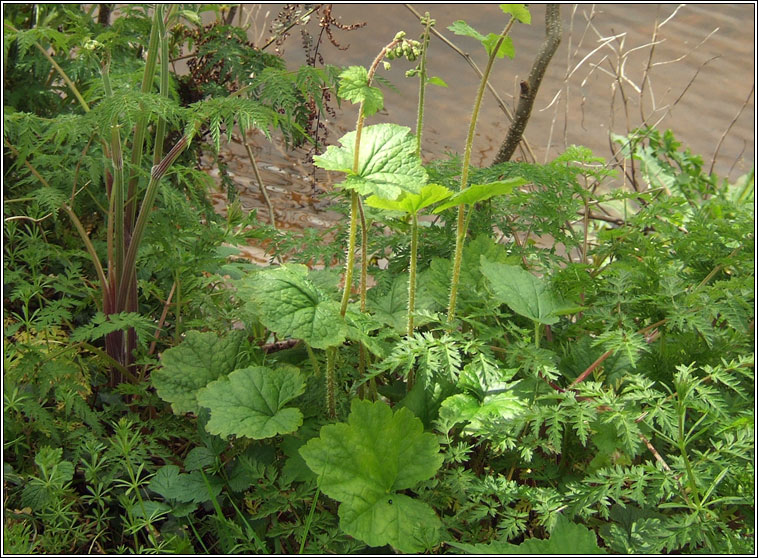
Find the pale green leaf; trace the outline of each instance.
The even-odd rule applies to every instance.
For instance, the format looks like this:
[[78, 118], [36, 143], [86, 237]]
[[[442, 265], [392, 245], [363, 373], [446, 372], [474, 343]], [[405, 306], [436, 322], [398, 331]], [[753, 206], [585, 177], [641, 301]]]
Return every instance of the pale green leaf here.
[[323, 349], [341, 344], [345, 340], [346, 328], [344, 321], [340, 314], [339, 304], [329, 299], [308, 277], [308, 268], [300, 264], [288, 264], [280, 267], [263, 270], [252, 276], [246, 283], [253, 298], [252, 302], [259, 314], [259, 318], [266, 327], [281, 336], [301, 339], [313, 347]]
[[225, 437], [233, 435], [257, 439], [262, 439], [295, 431], [302, 423], [302, 413], [296, 408], [286, 407], [287, 403], [299, 396], [305, 391], [305, 385], [302, 377], [295, 367], [283, 367], [276, 370], [259, 366], [236, 370], [225, 377], [213, 382], [199, 392], [197, 396], [198, 403], [210, 410], [211, 416], [205, 428], [210, 433]]
[[[515, 57], [515, 49], [511, 37], [505, 37], [501, 43], [496, 54], [496, 58], [503, 58], [507, 56], [512, 59]], [[483, 39], [482, 43], [489, 55], [491, 54], [501, 36], [494, 33], [490, 33]]]
[[462, 204], [472, 205], [499, 195], [506, 195], [511, 193], [513, 189], [527, 183], [527, 180], [520, 177], [515, 177], [500, 181], [484, 184], [474, 184], [463, 190], [453, 195], [445, 202], [436, 207], [433, 211], [435, 214], [455, 206]]
[[404, 193], [396, 200], [392, 200], [381, 198], [377, 196], [371, 196], [365, 200], [366, 205], [377, 208], [396, 211], [400, 211], [411, 214], [417, 213], [422, 209], [426, 207], [448, 198], [452, 195], [452, 191], [445, 187], [438, 184], [426, 184], [418, 194]]
[[482, 401], [471, 395], [465, 394], [456, 394], [444, 400], [440, 408], [440, 417], [444, 423], [451, 426], [457, 423], [465, 422], [469, 425], [463, 431], [475, 434], [483, 428], [485, 421], [491, 418], [496, 418], [508, 420], [517, 417], [527, 408], [527, 403], [510, 390], [504, 390], [499, 392], [485, 395]]
[[347, 533], [352, 533], [370, 546], [378, 547], [389, 543], [399, 551], [412, 554], [423, 551], [439, 542], [441, 523], [434, 511], [429, 505], [402, 494], [390, 494], [374, 502], [357, 500], [355, 506], [341, 505], [339, 509], [340, 527]]
[[383, 108], [383, 94], [379, 89], [368, 85], [368, 72], [365, 67], [359, 66], [350, 66], [339, 75], [340, 81], [338, 92], [339, 97], [350, 101], [357, 104], [363, 102], [364, 104], [363, 109], [365, 116], [371, 116]]
[[537, 322], [549, 325], [557, 322], [559, 313], [567, 307], [553, 293], [545, 280], [540, 279], [518, 266], [509, 265], [489, 261], [482, 256], [481, 261], [481, 270], [483, 274], [489, 281], [493, 294], [498, 301], [507, 305], [516, 313]]
[[346, 189], [352, 189], [363, 195], [376, 195], [383, 198], [395, 199], [403, 192], [419, 193], [422, 187], [427, 181], [427, 175], [419, 157], [415, 151], [415, 138], [410, 132], [410, 128], [393, 124], [379, 124], [363, 128], [361, 138], [357, 173], [353, 171], [356, 131], [350, 132], [338, 140], [343, 147], [329, 146], [324, 154], [314, 157], [314, 163], [324, 169], [347, 173], [345, 181], [339, 185]]
[[524, 4], [501, 4], [500, 7], [502, 11], [506, 14], [510, 14], [517, 20], [522, 23], [529, 24], [531, 23], [531, 15], [526, 5]]
[[442, 464], [443, 457], [439, 452], [439, 445], [434, 435], [423, 432], [423, 424], [408, 410], [403, 408], [395, 413], [384, 403], [353, 399], [348, 422], [323, 426], [318, 438], [312, 439], [299, 450], [308, 467], [318, 476], [321, 490], [327, 495], [341, 502], [339, 513], [341, 528], [348, 534], [375, 546], [390, 544], [400, 551], [412, 553], [426, 549], [421, 540], [422, 533], [436, 533], [440, 527], [440, 521], [428, 505], [414, 501], [397, 493], [433, 476]]
[[[486, 37], [473, 28], [463, 20], [459, 20], [447, 27], [457, 35], [470, 37], [479, 41], [490, 55], [501, 35], [493, 33], [489, 33]], [[503, 58], [506, 54], [512, 59], [516, 55], [511, 37], [505, 37], [498, 49], [497, 58]]]
[[433, 85], [444, 87], [448, 87], [447, 83], [442, 79], [436, 76], [432, 76], [427, 78], [427, 83]]
[[222, 339], [212, 332], [188, 331], [182, 343], [165, 351], [161, 358], [162, 366], [152, 373], [151, 378], [158, 394], [164, 400], [171, 403], [174, 413], [179, 414], [191, 412], [196, 414], [200, 411], [196, 399], [197, 391], [211, 382], [235, 369], [244, 339], [244, 332], [233, 332]]
[[481, 42], [485, 40], [485, 36], [480, 33], [474, 29], [468, 24], [462, 20], [458, 20], [448, 26], [448, 30], [452, 31], [457, 35], [463, 36], [467, 36], [476, 39]]

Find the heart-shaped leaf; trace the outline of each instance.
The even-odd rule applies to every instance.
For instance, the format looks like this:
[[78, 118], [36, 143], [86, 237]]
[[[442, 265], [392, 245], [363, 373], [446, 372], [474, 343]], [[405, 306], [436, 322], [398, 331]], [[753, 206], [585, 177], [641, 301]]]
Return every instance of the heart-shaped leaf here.
[[354, 190], [363, 195], [375, 195], [382, 198], [395, 199], [403, 192], [418, 193], [427, 181], [427, 174], [415, 149], [415, 140], [408, 127], [391, 124], [378, 124], [363, 128], [361, 139], [357, 173], [353, 172], [355, 142], [356, 131], [349, 132], [339, 140], [342, 147], [329, 146], [324, 154], [314, 157], [314, 163], [321, 168], [347, 173], [346, 180], [339, 185], [346, 189]]
[[520, 177], [515, 177], [500, 181], [484, 184], [474, 184], [463, 190], [451, 196], [446, 202], [441, 204], [434, 209], [433, 213], [439, 213], [444, 210], [461, 204], [472, 205], [479, 202], [484, 201], [498, 195], [503, 195], [510, 194], [513, 189], [527, 183], [527, 180]]
[[266, 327], [282, 336], [302, 339], [313, 347], [323, 349], [341, 344], [345, 339], [346, 327], [337, 302], [331, 300], [308, 279], [308, 267], [298, 264], [289, 264], [276, 268], [266, 269], [257, 273], [245, 282], [244, 289], [252, 298], [252, 303], [259, 315], [260, 320]]
[[235, 369], [244, 339], [244, 332], [233, 332], [222, 339], [212, 332], [188, 331], [184, 340], [180, 344], [165, 351], [161, 358], [162, 366], [151, 374], [151, 379], [158, 394], [162, 399], [170, 403], [175, 414], [190, 413], [198, 414], [199, 410], [196, 398], [197, 391], [213, 381]]
[[440, 521], [428, 505], [398, 493], [434, 475], [441, 465], [443, 459], [434, 435], [423, 432], [423, 424], [408, 410], [403, 408], [395, 413], [384, 403], [353, 399], [348, 422], [323, 426], [318, 438], [312, 439], [299, 450], [308, 466], [318, 477], [321, 489], [327, 495], [341, 502], [339, 510], [340, 526], [347, 534], [360, 539], [372, 546], [391, 545], [402, 552], [413, 553], [424, 550], [432, 539], [439, 540]]
[[258, 439], [262, 439], [295, 431], [302, 423], [303, 417], [299, 409], [285, 406], [288, 402], [302, 394], [306, 388], [299, 371], [293, 367], [285, 367], [275, 370], [259, 366], [236, 370], [225, 377], [211, 383], [197, 394], [197, 399], [200, 405], [209, 409], [211, 415], [206, 427], [207, 432], [224, 437], [232, 435]]

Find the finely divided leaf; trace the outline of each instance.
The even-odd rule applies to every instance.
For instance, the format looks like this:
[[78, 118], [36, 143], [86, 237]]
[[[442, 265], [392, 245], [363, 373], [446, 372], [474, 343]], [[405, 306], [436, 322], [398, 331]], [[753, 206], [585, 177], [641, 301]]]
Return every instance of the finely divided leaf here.
[[265, 367], [249, 367], [232, 372], [226, 377], [213, 382], [199, 392], [197, 398], [199, 404], [210, 409], [211, 417], [205, 428], [210, 433], [224, 437], [232, 435], [258, 439], [266, 438], [295, 431], [302, 423], [303, 416], [299, 409], [285, 406], [288, 402], [302, 394], [306, 388], [304, 382], [297, 368], [288, 367], [275, 370]]
[[479, 202], [484, 201], [498, 195], [503, 195], [510, 194], [513, 189], [527, 183], [527, 180], [520, 177], [515, 177], [500, 181], [484, 184], [474, 184], [463, 190], [453, 195], [444, 203], [438, 206], [434, 209], [433, 213], [439, 213], [444, 210], [461, 204], [465, 204], [472, 205]]
[[253, 294], [253, 302], [260, 315], [261, 322], [268, 328], [281, 336], [302, 339], [312, 347], [323, 349], [341, 344], [345, 340], [346, 328], [344, 321], [339, 312], [339, 304], [327, 298], [308, 278], [308, 267], [298, 264], [288, 264], [277, 268], [263, 270], [254, 275], [248, 283]]
[[197, 391], [211, 382], [235, 369], [244, 337], [244, 332], [234, 332], [222, 339], [212, 332], [188, 331], [182, 343], [165, 351], [162, 355], [162, 366], [153, 372], [151, 378], [158, 394], [162, 399], [170, 403], [175, 414], [190, 413], [198, 414], [199, 410], [196, 398]]
[[424, 433], [421, 421], [405, 408], [394, 413], [385, 403], [355, 400], [352, 404], [348, 422], [324, 426], [318, 438], [311, 439], [300, 451], [308, 466], [318, 476], [321, 490], [326, 494], [342, 503], [339, 511], [341, 528], [348, 534], [375, 546], [389, 544], [403, 552], [413, 553], [426, 549], [421, 540], [422, 533], [436, 533], [440, 527], [439, 519], [427, 505], [397, 493], [433, 476], [443, 462], [438, 443], [432, 434]]
[[365, 127], [362, 131], [358, 169], [356, 174], [353, 170], [355, 141], [355, 131], [348, 133], [339, 140], [342, 147], [329, 146], [323, 155], [314, 157], [315, 164], [321, 168], [347, 173], [346, 180], [340, 185], [346, 189], [352, 189], [363, 195], [375, 195], [382, 198], [395, 199], [403, 192], [419, 193], [422, 186], [427, 182], [427, 175], [418, 156], [415, 152], [415, 140], [408, 127], [391, 124], [379, 124]]
[[338, 92], [339, 97], [350, 101], [357, 104], [361, 102], [365, 103], [363, 108], [365, 116], [371, 116], [383, 108], [383, 96], [381, 91], [377, 88], [368, 85], [368, 72], [365, 67], [359, 66], [351, 66], [342, 72], [339, 77], [340, 81]]

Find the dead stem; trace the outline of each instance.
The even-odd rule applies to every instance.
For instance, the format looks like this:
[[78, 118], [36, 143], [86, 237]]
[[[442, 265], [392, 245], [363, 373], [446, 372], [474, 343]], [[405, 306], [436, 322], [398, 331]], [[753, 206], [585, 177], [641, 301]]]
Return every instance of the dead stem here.
[[713, 174], [713, 170], [722, 144], [724, 140], [733, 126], [739, 118], [753, 96], [755, 84], [753, 83], [748, 94], [748, 95], [743, 104], [722, 135], [714, 152], [709, 171], [709, 175]]

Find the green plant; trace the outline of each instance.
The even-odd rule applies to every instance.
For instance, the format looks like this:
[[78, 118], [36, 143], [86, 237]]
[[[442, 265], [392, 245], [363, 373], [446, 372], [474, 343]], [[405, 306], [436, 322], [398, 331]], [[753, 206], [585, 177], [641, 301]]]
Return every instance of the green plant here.
[[[358, 126], [318, 158], [320, 165], [346, 174], [342, 185], [359, 203], [346, 229], [347, 261], [355, 250], [358, 220], [361, 224], [361, 288], [354, 298], [350, 279], [340, 286], [339, 234], [299, 255], [282, 253], [319, 239], [319, 232], [280, 234], [230, 203], [227, 219], [218, 218], [203, 197], [207, 183], [185, 150], [157, 186], [135, 263], [138, 309], [109, 314], [96, 306], [102, 288], [91, 251], [106, 262], [121, 228], [104, 178], [117, 169], [118, 127], [137, 125], [140, 104], [165, 117], [171, 133], [206, 128], [212, 148], [237, 123], [301, 132], [303, 122], [268, 110], [264, 90], [293, 86], [281, 72], [260, 70], [263, 81], [245, 81], [243, 66], [223, 63], [208, 42], [198, 46], [198, 72], [229, 79], [188, 108], [160, 95], [135, 93], [145, 68], [119, 35], [159, 28], [143, 8], [127, 7], [107, 45], [112, 67], [103, 81], [97, 57], [74, 62], [55, 49], [43, 54], [32, 46], [46, 37], [63, 42], [52, 29], [18, 32], [15, 61], [44, 64], [60, 95], [35, 108], [47, 116], [6, 108], [7, 201], [5, 211], [4, 480], [6, 549], [30, 553], [319, 553], [400, 552], [539, 553], [571, 548], [584, 553], [752, 553], [754, 532], [754, 229], [752, 172], [732, 184], [704, 172], [701, 159], [681, 147], [672, 134], [644, 128], [617, 140], [636, 167], [632, 189], [586, 148], [573, 146], [547, 164], [505, 163], [486, 168], [469, 167], [461, 190], [464, 157], [421, 163], [418, 154], [422, 109], [415, 137], [397, 125]], [[339, 95], [375, 109], [384, 101], [366, 69], [354, 67], [343, 72]], [[235, 245], [247, 237], [271, 241], [272, 258], [290, 262], [262, 268], [235, 258]], [[42, 8], [36, 12], [47, 24], [95, 29], [91, 11]], [[102, 348], [109, 335], [132, 331], [138, 348], [132, 366], [124, 366]], [[425, 38], [417, 45], [399, 40], [390, 57], [425, 57]], [[122, 187], [133, 172], [140, 185], [149, 184], [148, 171], [124, 158]], [[228, 50], [262, 63], [234, 30]], [[62, 202], [72, 210], [91, 243], [84, 245], [74, 220], [57, 218]], [[453, 322], [450, 318], [450, 289], [457, 257], [460, 269]], [[483, 37], [460, 22], [454, 27], [494, 48], [502, 36]], [[459, 208], [464, 207], [466, 241], [455, 254]], [[87, 115], [50, 56], [92, 107]], [[15, 29], [31, 30], [21, 8], [7, 18]], [[198, 37], [173, 27], [167, 44], [175, 56], [178, 37]], [[147, 125], [144, 150], [153, 149], [158, 119]], [[109, 386], [113, 368], [130, 381]], [[218, 47], [221, 24], [208, 31]], [[510, 14], [526, 17], [522, 7], [510, 6]], [[92, 86], [77, 81], [77, 66]], [[438, 218], [419, 219], [425, 209]]]

